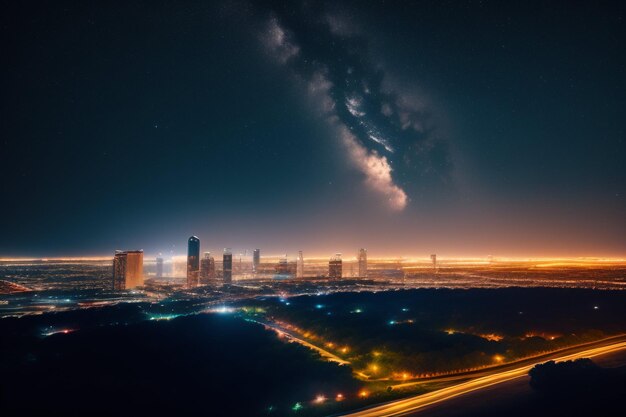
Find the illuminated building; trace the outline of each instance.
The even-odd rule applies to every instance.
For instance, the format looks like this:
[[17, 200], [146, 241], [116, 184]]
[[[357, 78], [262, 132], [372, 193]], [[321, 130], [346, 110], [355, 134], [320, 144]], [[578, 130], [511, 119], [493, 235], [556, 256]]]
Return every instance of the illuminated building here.
[[330, 279], [340, 279], [342, 276], [342, 262], [341, 255], [342, 254], [339, 253], [335, 254], [335, 256], [330, 259], [329, 264], [329, 271], [328, 275]]
[[191, 236], [188, 240], [187, 270], [187, 287], [189, 288], [194, 287], [198, 285], [198, 280], [200, 267], [199, 263], [200, 261], [199, 257], [200, 251], [200, 242], [199, 238], [195, 236]]
[[362, 248], [359, 250], [358, 257], [358, 276], [362, 278], [366, 278], [367, 276], [367, 250]]
[[157, 257], [156, 260], [156, 277], [162, 277], [163, 275], [163, 258], [159, 257]]
[[289, 278], [294, 276], [296, 272], [296, 263], [288, 261], [286, 254], [285, 256], [280, 258], [278, 263], [276, 266], [276, 274], [281, 276], [285, 278]]
[[144, 281], [143, 276], [143, 250], [138, 250], [134, 251], [116, 251], [113, 261], [113, 290], [122, 290], [135, 288], [143, 285]]
[[205, 252], [203, 258], [201, 259], [200, 280], [201, 284], [207, 284], [216, 277], [215, 270], [215, 259], [211, 256], [210, 252]]
[[431, 258], [434, 271], [437, 272], [437, 263], [436, 254], [431, 254], [430, 257]]
[[303, 278], [304, 276], [304, 266], [303, 253], [304, 252], [300, 251], [298, 253], [298, 257], [296, 263], [296, 278]]
[[257, 273], [259, 268], [260, 262], [260, 248], [259, 250], [258, 248], [253, 251], [253, 273]]
[[223, 258], [223, 277], [224, 283], [231, 283], [232, 281], [232, 253], [230, 248], [226, 248], [224, 249]]

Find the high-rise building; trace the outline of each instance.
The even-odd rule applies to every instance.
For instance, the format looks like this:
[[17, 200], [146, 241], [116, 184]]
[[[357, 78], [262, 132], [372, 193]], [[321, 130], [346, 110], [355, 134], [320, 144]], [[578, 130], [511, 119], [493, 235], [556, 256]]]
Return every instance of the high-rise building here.
[[159, 256], [159, 257], [156, 258], [156, 277], [162, 277], [163, 275], [163, 258]]
[[224, 249], [223, 258], [223, 277], [224, 283], [231, 283], [232, 281], [232, 253], [230, 248], [226, 248]]
[[198, 281], [200, 268], [200, 242], [199, 238], [195, 236], [191, 236], [188, 240], [187, 270], [187, 287], [190, 288], [194, 287], [198, 285]]
[[335, 254], [335, 256], [330, 259], [329, 264], [329, 278], [332, 279], [340, 279], [342, 276], [342, 262], [341, 255], [342, 254], [339, 253]]
[[304, 267], [303, 252], [299, 250], [296, 265], [296, 278], [303, 278], [304, 276]]
[[144, 281], [143, 274], [143, 250], [138, 250], [134, 251], [116, 251], [113, 260], [113, 290], [122, 290], [135, 288], [143, 285]]
[[254, 249], [253, 254], [253, 266], [252, 264], [253, 269], [253, 273], [257, 273], [260, 265], [260, 249], [256, 248], [258, 249]]
[[368, 274], [367, 273], [367, 250], [363, 248], [362, 247], [359, 251], [358, 256], [358, 276], [362, 278], [366, 278]]
[[432, 263], [434, 271], [437, 272], [437, 259], [436, 254], [431, 254], [430, 256]]
[[201, 284], [207, 284], [214, 280], [216, 276], [215, 269], [215, 259], [211, 256], [210, 252], [205, 252], [203, 257], [201, 261], [200, 278]]

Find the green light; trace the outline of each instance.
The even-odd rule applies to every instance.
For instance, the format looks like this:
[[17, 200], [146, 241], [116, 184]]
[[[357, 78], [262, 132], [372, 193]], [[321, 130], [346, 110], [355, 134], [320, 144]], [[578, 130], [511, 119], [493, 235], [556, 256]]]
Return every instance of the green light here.
[[297, 402], [292, 408], [293, 411], [296, 412], [303, 408], [302, 404], [299, 402]]

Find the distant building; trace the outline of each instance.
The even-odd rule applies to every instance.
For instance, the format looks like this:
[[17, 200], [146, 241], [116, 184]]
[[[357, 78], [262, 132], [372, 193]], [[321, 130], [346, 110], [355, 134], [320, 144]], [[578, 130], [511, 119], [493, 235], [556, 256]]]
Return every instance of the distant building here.
[[303, 278], [304, 276], [304, 267], [303, 252], [299, 250], [296, 265], [296, 278]]
[[187, 287], [190, 288], [197, 286], [198, 284], [200, 265], [200, 242], [199, 238], [195, 236], [191, 236], [188, 240], [187, 268]]
[[342, 276], [342, 263], [341, 254], [337, 253], [335, 256], [330, 259], [329, 264], [329, 273], [328, 275], [330, 279], [340, 279]]
[[157, 257], [156, 260], [156, 277], [162, 277], [163, 275], [163, 258], [161, 257]]
[[232, 253], [230, 248], [225, 248], [223, 255], [223, 268], [222, 266], [223, 274], [223, 279], [224, 283], [232, 283], [232, 273], [233, 269], [232, 258]]
[[437, 259], [436, 254], [431, 254], [430, 257], [432, 262], [433, 268], [436, 273], [437, 270]]
[[203, 258], [201, 259], [200, 278], [200, 284], [207, 284], [216, 278], [215, 265], [215, 259], [211, 256], [210, 252], [205, 252]]
[[292, 278], [296, 274], [297, 264], [294, 262], [289, 262], [286, 254], [285, 256], [280, 258], [278, 263], [276, 266], [276, 274], [284, 278]]
[[367, 273], [367, 250], [362, 248], [359, 250], [358, 257], [358, 276], [362, 278], [366, 278], [368, 274]]
[[130, 289], [142, 286], [144, 282], [143, 271], [143, 250], [137, 250], [135, 251], [116, 251], [113, 261], [113, 290], [117, 291], [121, 290]]
[[257, 273], [259, 269], [260, 263], [260, 249], [256, 248], [258, 249], [254, 249], [253, 254], [253, 263], [252, 265], [253, 269], [253, 273]]
[[187, 272], [187, 257], [183, 255], [179, 256], [172, 256], [172, 269], [171, 276], [177, 278], [186, 278]]

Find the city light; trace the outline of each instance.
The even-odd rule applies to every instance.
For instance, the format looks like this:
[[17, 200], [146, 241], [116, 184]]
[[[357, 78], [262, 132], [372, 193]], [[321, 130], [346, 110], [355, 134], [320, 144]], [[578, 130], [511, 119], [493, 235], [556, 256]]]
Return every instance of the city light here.
[[5, 36], [1, 154], [0, 311], [0, 417], [80, 415], [174, 417], [414, 417], [497, 416], [506, 417], [617, 416], [626, 403], [626, 57], [618, 48], [626, 43], [626, 0], [592, 2], [283, 0], [143, 1], [123, 2], [7, 2], [2, 26]]
[[497, 363], [502, 363], [504, 361], [504, 357], [501, 355], [497, 354], [493, 356], [493, 360]]

